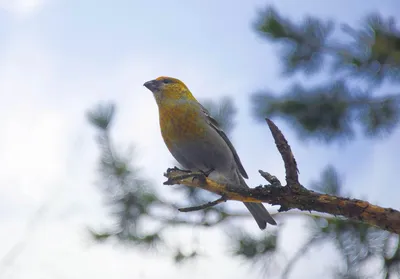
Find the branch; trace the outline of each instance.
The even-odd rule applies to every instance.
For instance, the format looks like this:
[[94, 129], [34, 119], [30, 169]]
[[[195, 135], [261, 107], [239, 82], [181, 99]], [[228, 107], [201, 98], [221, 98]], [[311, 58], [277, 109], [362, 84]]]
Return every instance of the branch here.
[[223, 202], [226, 202], [226, 200], [224, 196], [222, 196], [222, 197], [214, 201], [198, 206], [183, 208], [177, 209], [181, 212], [188, 212], [197, 211], [211, 207], [219, 204]]
[[260, 170], [259, 171], [260, 175], [268, 181], [271, 185], [276, 186], [280, 186], [280, 187], [282, 186], [281, 183], [277, 177], [270, 174], [270, 173]]
[[304, 187], [300, 185], [298, 179], [298, 175], [299, 171], [298, 170], [296, 161], [289, 145], [282, 133], [279, 129], [270, 119], [266, 118], [266, 121], [274, 138], [277, 148], [281, 155], [285, 165], [286, 175], [286, 180], [289, 186], [299, 190]]
[[289, 145], [281, 132], [271, 120], [266, 119], [278, 149], [285, 163], [286, 175], [286, 186], [279, 188], [280, 182], [274, 176], [264, 172], [259, 172], [273, 185], [260, 186], [252, 189], [248, 188], [242, 188], [219, 183], [207, 177], [205, 177], [203, 173], [183, 171], [177, 168], [169, 169], [164, 175], [169, 179], [163, 184], [167, 185], [182, 184], [191, 187], [198, 187], [217, 194], [228, 200], [234, 200], [244, 202], [263, 202], [275, 205], [280, 205], [279, 213], [293, 209], [298, 209], [304, 211], [315, 211], [324, 213], [328, 213], [335, 216], [340, 215], [352, 220], [361, 221], [370, 225], [398, 234], [400, 234], [400, 212], [391, 208], [385, 208], [357, 199], [352, 199], [314, 192], [303, 187], [298, 180], [298, 171], [295, 159]]

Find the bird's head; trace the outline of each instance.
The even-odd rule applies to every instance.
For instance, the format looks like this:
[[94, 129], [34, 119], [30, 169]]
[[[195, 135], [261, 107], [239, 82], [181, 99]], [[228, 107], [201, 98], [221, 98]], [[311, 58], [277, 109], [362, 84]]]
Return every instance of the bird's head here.
[[147, 88], [152, 92], [157, 102], [160, 103], [164, 101], [185, 100], [196, 100], [185, 84], [181, 81], [175, 78], [162, 76], [156, 79], [145, 82], [144, 85]]

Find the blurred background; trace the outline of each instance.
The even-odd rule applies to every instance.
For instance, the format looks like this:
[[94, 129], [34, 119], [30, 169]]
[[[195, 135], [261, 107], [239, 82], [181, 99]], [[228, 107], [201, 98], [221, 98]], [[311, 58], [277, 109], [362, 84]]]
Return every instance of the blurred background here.
[[202, 1], [2, 0], [0, 4], [0, 120], [0, 278], [60, 279], [65, 278], [210, 278], [400, 278], [400, 246], [398, 236], [361, 224], [326, 215], [294, 210], [279, 214], [276, 207], [268, 206], [279, 225], [261, 232], [241, 203], [231, 202], [198, 212], [178, 213], [177, 207], [196, 205], [215, 199], [215, 195], [181, 186], [165, 186], [163, 174], [167, 168], [177, 165], [165, 146], [159, 132], [157, 107], [151, 93], [142, 86], [145, 81], [164, 75], [180, 78], [222, 125], [232, 140], [250, 177], [248, 183], [254, 187], [266, 183], [258, 174], [259, 169], [270, 172], [284, 182], [284, 166], [263, 118], [269, 117], [279, 126], [292, 148], [298, 163], [301, 184], [310, 189], [348, 197], [364, 199], [381, 206], [400, 209], [400, 192], [396, 178], [400, 163], [400, 100], [400, 29], [398, 22], [400, 2], [395, 0], [375, 1], [264, 0], [240, 1]]

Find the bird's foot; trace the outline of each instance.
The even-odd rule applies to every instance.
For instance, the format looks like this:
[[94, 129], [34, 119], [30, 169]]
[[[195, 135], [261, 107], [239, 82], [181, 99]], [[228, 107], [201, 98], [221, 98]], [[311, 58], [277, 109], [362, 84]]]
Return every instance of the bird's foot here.
[[195, 180], [193, 179], [197, 179], [201, 182], [204, 183], [206, 182], [206, 178], [215, 170], [212, 168], [206, 171], [199, 170], [199, 172], [197, 173], [193, 173], [192, 183]]
[[210, 170], [205, 171], [201, 171], [199, 172], [203, 173], [204, 176], [207, 177], [216, 169], [212, 168], [208, 169]]
[[192, 182], [196, 179], [198, 179], [201, 183], [205, 183], [206, 181], [207, 176], [204, 172], [200, 171], [201, 172], [193, 173], [191, 174], [192, 178]]

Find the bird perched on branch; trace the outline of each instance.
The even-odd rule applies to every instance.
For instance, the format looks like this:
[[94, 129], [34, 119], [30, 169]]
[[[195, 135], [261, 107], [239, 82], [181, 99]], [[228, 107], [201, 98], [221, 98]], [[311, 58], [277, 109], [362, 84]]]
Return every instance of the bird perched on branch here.
[[[167, 147], [176, 160], [185, 168], [192, 171], [200, 171], [204, 173], [214, 180], [220, 183], [226, 183], [232, 187], [248, 187], [244, 180], [248, 176], [234, 147], [224, 132], [219, 126], [215, 119], [211, 117], [206, 109], [197, 101], [188, 88], [183, 82], [177, 79], [169, 77], [161, 77], [144, 83], [145, 87], [152, 91], [159, 109], [159, 119], [162, 136]], [[265, 229], [267, 223], [276, 225], [275, 221], [264, 207], [262, 203], [244, 203], [256, 221], [260, 229]]]

